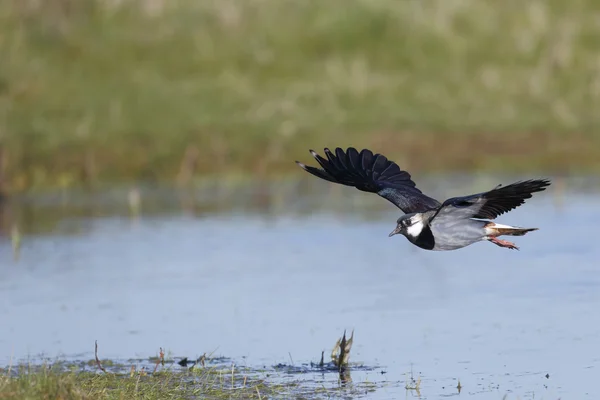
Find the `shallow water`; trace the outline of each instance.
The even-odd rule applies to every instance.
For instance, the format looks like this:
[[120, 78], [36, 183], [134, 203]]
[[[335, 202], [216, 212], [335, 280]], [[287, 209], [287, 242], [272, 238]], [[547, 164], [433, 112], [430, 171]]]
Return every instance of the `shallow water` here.
[[[61, 194], [19, 199], [4, 206], [0, 250], [0, 362], [43, 357], [75, 359], [93, 359], [94, 340], [98, 340], [101, 358], [122, 359], [155, 356], [160, 346], [175, 356], [197, 357], [205, 352], [230, 357], [240, 364], [253, 366], [294, 365], [319, 361], [322, 350], [327, 355], [344, 330], [356, 332], [350, 361], [370, 368], [351, 371], [353, 382], [389, 382], [367, 398], [378, 399], [417, 397], [417, 392], [404, 390], [409, 373], [421, 378], [420, 398], [433, 399], [457, 394], [457, 379], [462, 384], [462, 395], [479, 399], [515, 399], [600, 398], [600, 388], [595, 381], [600, 371], [600, 247], [595, 244], [596, 228], [600, 223], [600, 196], [594, 190], [586, 193], [566, 187], [562, 193], [548, 191], [537, 195], [524, 206], [498, 218], [500, 222], [541, 229], [515, 240], [522, 251], [509, 251], [484, 242], [453, 252], [427, 252], [410, 245], [404, 237], [387, 238], [399, 213], [383, 199], [351, 189], [303, 181], [256, 190], [202, 188], [184, 197], [170, 189], [141, 189], [141, 215], [133, 218], [127, 205], [127, 192], [105, 192], [101, 195]], [[489, 188], [490, 183], [437, 184], [434, 178], [425, 187], [438, 198]], [[14, 260], [9, 236], [11, 224], [18, 223], [23, 234], [19, 260]], [[321, 379], [319, 373], [306, 379]]]

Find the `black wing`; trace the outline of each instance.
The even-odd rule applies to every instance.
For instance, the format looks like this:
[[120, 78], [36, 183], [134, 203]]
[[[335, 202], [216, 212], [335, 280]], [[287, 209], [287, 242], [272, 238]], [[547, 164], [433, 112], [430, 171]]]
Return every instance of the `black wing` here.
[[296, 161], [299, 166], [308, 172], [322, 179], [336, 183], [355, 187], [359, 190], [367, 192], [376, 193], [394, 204], [405, 213], [421, 212], [430, 209], [435, 209], [441, 205], [438, 201], [423, 194], [416, 186], [408, 172], [401, 170], [397, 164], [380, 154], [373, 154], [370, 150], [364, 149], [359, 153], [355, 148], [350, 147], [345, 151], [336, 147], [334, 155], [328, 148], [324, 149], [327, 159], [325, 159], [312, 150], [310, 152], [322, 168], [311, 167]]
[[543, 191], [552, 183], [547, 179], [530, 180], [517, 182], [504, 187], [500, 186], [486, 192], [460, 197], [451, 198], [445, 201], [436, 215], [442, 210], [446, 213], [451, 213], [457, 217], [485, 219], [494, 219], [500, 215], [516, 208], [525, 203], [525, 200], [531, 198], [533, 193]]

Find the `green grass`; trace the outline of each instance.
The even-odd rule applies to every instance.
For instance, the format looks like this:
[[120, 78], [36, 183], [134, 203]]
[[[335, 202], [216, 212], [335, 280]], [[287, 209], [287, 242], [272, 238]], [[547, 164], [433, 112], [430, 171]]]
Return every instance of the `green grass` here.
[[8, 191], [98, 181], [163, 180], [210, 174], [284, 174], [295, 168], [293, 160], [308, 157], [307, 149], [328, 146], [367, 146], [384, 153], [412, 170], [510, 170], [597, 171], [600, 163], [600, 23], [600, 3], [593, 0], [536, 0], [524, 1], [468, 0], [135, 0], [120, 2], [104, 0], [7, 0], [0, 3], [0, 179]]
[[100, 371], [93, 360], [84, 367], [83, 364], [59, 362], [54, 364], [37, 366], [21, 366], [16, 370], [0, 370], [0, 399], [17, 400], [57, 399], [66, 400], [109, 399], [230, 399], [319, 399], [330, 398], [341, 395], [353, 397], [374, 391], [384, 385], [380, 383], [361, 382], [342, 384], [328, 384], [318, 383], [299, 374], [296, 378], [288, 376], [278, 377], [273, 371], [271, 374], [247, 368], [220, 366], [210, 366], [194, 368], [181, 368], [169, 363], [156, 369], [147, 363], [144, 368], [135, 368], [116, 363], [105, 362], [106, 373]]
[[[346, 396], [362, 395], [380, 388], [383, 384], [366, 381], [354, 383], [350, 374], [351, 366], [348, 359], [352, 345], [353, 335], [347, 342], [345, 332], [343, 338], [337, 341], [331, 356], [332, 363], [321, 358], [319, 365], [307, 364], [300, 368], [279, 364], [273, 367], [254, 368], [238, 365], [231, 360], [204, 354], [196, 360], [190, 360], [186, 357], [176, 361], [161, 348], [157, 356], [144, 360], [129, 360], [125, 362], [118, 362], [109, 359], [101, 361], [98, 355], [98, 346], [96, 341], [94, 358], [85, 362], [57, 360], [53, 363], [20, 363], [14, 368], [11, 362], [7, 368], [0, 368], [0, 399], [17, 399], [21, 400], [50, 399], [75, 400], [94, 399], [246, 399], [288, 398], [309, 399], [329, 398], [342, 394]], [[326, 382], [324, 376], [328, 372], [338, 377]], [[338, 360], [335, 352], [343, 347]], [[319, 381], [306, 375], [319, 375]]]
[[190, 398], [233, 399], [248, 399], [271, 398], [289, 393], [292, 386], [278, 385], [268, 385], [257, 379], [246, 379], [242, 376], [232, 376], [231, 371], [225, 372], [211, 371], [197, 374], [178, 371], [164, 371], [156, 373], [139, 372], [125, 373], [101, 373], [86, 371], [65, 371], [58, 368], [51, 367], [39, 369], [31, 374], [23, 370], [18, 375], [10, 377], [6, 375], [0, 376], [0, 398], [25, 400], [32, 399], [71, 399], [75, 400], [92, 399], [168, 399]]

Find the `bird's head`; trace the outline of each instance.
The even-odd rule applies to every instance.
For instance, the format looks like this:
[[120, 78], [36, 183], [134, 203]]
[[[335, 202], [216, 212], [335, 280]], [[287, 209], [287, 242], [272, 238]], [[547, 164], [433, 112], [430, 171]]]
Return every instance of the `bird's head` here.
[[396, 228], [389, 234], [389, 238], [390, 237], [397, 234], [401, 234], [409, 238], [415, 238], [419, 236], [424, 227], [423, 219], [421, 214], [417, 213], [413, 213], [411, 214], [406, 214], [398, 218]]

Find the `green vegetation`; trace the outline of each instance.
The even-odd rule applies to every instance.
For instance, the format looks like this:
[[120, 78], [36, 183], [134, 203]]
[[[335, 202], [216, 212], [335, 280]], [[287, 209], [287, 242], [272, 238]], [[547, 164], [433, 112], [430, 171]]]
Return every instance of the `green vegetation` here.
[[129, 373], [98, 373], [94, 371], [66, 371], [51, 366], [50, 368], [38, 368], [34, 373], [27, 373], [23, 370], [15, 376], [0, 375], [0, 398], [25, 400], [32, 399], [57, 399], [72, 400], [95, 399], [177, 399], [181, 398], [248, 399], [271, 398], [289, 393], [294, 385], [267, 385], [261, 380], [231, 374], [231, 370], [227, 371], [212, 370], [201, 373], [190, 373], [178, 371], [166, 371], [151, 373], [133, 371]]
[[[79, 400], [90, 399], [165, 399], [169, 398], [208, 399], [239, 399], [298, 398], [307, 399], [330, 398], [335, 395], [351, 396], [376, 390], [381, 384], [367, 382], [357, 383], [352, 382], [348, 360], [353, 338], [346, 341], [345, 331], [343, 338], [338, 340], [332, 352], [332, 363], [324, 362], [323, 355], [320, 364], [297, 368], [280, 364], [268, 371], [239, 366], [222, 358], [213, 358], [205, 353], [196, 360], [180, 359], [177, 363], [160, 348], [158, 355], [147, 360], [129, 360], [126, 364], [107, 360], [101, 361], [98, 356], [98, 347], [96, 342], [94, 359], [84, 362], [71, 362], [57, 361], [52, 364], [21, 364], [15, 369], [10, 365], [5, 369], [0, 368], [0, 399], [30, 400], [45, 399]], [[327, 372], [338, 376], [337, 382], [331, 387], [323, 381], [317, 382], [307, 378], [297, 379], [289, 378], [293, 374], [299, 375], [312, 371], [322, 376]], [[277, 376], [278, 371], [287, 372], [287, 377]], [[335, 355], [341, 350], [339, 358]]]
[[294, 159], [307, 159], [307, 149], [328, 146], [367, 146], [384, 153], [411, 170], [496, 169], [597, 170], [600, 158], [600, 23], [600, 3], [594, 0], [506, 0], [332, 0], [328, 1], [306, 0], [7, 0], [0, 3], [0, 178], [7, 190], [21, 190], [42, 186], [139, 179], [166, 180], [218, 173], [266, 175], [291, 171]]
[[0, 371], [0, 398], [10, 400], [60, 399], [65, 400], [110, 399], [287, 399], [295, 398], [308, 399], [330, 398], [338, 395], [352, 396], [376, 390], [381, 384], [348, 382], [326, 386], [299, 375], [297, 379], [287, 377], [283, 378], [267, 379], [269, 374], [245, 368], [217, 367], [182, 368], [168, 364], [153, 371], [154, 367], [147, 365], [143, 368], [128, 367], [114, 363], [107, 363], [105, 373], [95, 368], [93, 359], [88, 366], [58, 362], [52, 365], [20, 367], [18, 371]]

